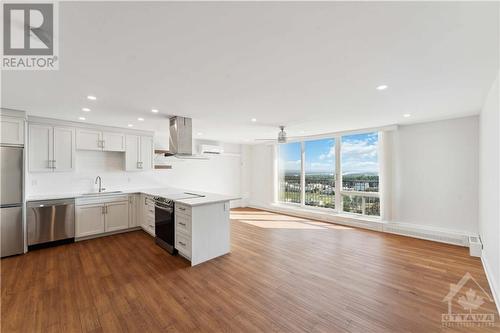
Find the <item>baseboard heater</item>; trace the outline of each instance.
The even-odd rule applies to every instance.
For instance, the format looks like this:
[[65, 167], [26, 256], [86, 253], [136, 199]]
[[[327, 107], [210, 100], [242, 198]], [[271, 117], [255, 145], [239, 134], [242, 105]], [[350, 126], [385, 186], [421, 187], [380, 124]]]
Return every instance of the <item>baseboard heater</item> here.
[[470, 254], [470, 256], [479, 257], [481, 257], [482, 249], [482, 244], [481, 240], [479, 236], [469, 236], [468, 239]]

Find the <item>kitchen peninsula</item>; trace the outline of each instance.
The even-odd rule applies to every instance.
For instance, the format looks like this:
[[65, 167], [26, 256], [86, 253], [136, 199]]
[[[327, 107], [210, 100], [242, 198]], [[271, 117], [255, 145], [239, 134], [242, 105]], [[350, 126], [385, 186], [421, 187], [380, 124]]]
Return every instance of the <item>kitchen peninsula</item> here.
[[[230, 201], [240, 199], [236, 197], [204, 192], [195, 192], [181, 189], [164, 187], [160, 188], [118, 190], [88, 193], [66, 193], [28, 196], [27, 201], [29, 207], [41, 207], [46, 208], [48, 204], [57, 205], [59, 201], [67, 204], [68, 199], [74, 199], [75, 222], [74, 227], [74, 239], [78, 241], [124, 232], [142, 229], [158, 240], [162, 236], [157, 234], [160, 216], [165, 216], [165, 210], [161, 210], [160, 201], [173, 203], [169, 211], [168, 219], [173, 225], [173, 233], [170, 237], [176, 252], [190, 261], [193, 266], [230, 252], [230, 228], [229, 219]], [[28, 239], [30, 234], [28, 225]]]

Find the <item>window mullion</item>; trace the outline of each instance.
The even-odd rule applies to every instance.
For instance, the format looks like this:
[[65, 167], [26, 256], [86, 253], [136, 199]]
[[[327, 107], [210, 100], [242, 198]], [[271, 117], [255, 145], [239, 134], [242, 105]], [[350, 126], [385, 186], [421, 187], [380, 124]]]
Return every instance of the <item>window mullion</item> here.
[[301, 144], [301, 175], [300, 179], [301, 185], [301, 206], [305, 206], [305, 142], [302, 141]]
[[342, 181], [341, 158], [341, 136], [335, 136], [335, 167], [336, 173], [335, 171], [336, 176], [335, 183], [335, 207], [338, 213], [342, 211], [342, 199], [341, 195]]

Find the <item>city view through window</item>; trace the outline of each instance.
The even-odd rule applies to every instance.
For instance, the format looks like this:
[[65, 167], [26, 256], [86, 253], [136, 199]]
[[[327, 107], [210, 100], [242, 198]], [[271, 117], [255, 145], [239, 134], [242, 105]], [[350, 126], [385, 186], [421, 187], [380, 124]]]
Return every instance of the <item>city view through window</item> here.
[[[380, 216], [379, 184], [378, 137], [378, 132], [350, 135], [335, 139], [331, 138], [309, 141], [284, 144], [279, 146], [279, 198], [280, 202], [301, 204], [303, 195], [303, 203], [307, 206], [326, 208], [341, 210], [345, 212], [375, 216]], [[341, 141], [340, 154], [340, 162], [342, 173], [342, 184], [336, 188], [336, 141]], [[341, 207], [336, 207], [336, 191], [340, 191], [341, 201]], [[301, 185], [302, 165], [304, 169], [304, 190]], [[304, 152], [304, 161], [302, 161], [302, 148]]]

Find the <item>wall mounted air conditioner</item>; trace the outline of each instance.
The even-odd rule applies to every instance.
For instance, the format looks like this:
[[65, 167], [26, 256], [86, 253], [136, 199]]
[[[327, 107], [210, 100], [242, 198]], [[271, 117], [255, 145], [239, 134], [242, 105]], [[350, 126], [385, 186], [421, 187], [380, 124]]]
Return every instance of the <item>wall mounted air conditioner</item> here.
[[201, 145], [200, 146], [200, 153], [203, 154], [222, 154], [224, 151], [223, 147], [218, 145], [211, 145], [203, 144]]

